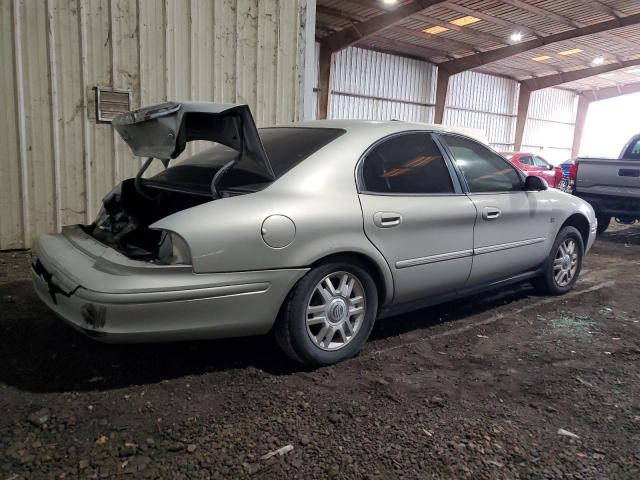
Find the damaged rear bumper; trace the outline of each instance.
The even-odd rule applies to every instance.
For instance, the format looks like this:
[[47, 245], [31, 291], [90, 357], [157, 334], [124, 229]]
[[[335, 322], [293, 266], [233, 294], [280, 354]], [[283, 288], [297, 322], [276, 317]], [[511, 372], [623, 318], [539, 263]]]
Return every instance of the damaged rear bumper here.
[[69, 228], [60, 235], [46, 235], [38, 238], [34, 246], [35, 257], [32, 266], [32, 276], [36, 292], [42, 301], [61, 318], [88, 335], [110, 343], [170, 341], [241, 336], [267, 333], [271, 328], [280, 307], [291, 287], [306, 273], [307, 269], [291, 269], [211, 274], [195, 274], [189, 266], [161, 266], [130, 260], [89, 237], [78, 228]]

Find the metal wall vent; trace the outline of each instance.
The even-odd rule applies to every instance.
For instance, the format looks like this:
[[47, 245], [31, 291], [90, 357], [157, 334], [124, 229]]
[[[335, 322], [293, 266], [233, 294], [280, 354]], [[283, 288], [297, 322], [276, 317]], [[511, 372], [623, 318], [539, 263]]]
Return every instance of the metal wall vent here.
[[131, 90], [116, 89], [108, 87], [96, 86], [96, 116], [98, 122], [110, 123], [116, 116], [129, 112], [131, 109]]

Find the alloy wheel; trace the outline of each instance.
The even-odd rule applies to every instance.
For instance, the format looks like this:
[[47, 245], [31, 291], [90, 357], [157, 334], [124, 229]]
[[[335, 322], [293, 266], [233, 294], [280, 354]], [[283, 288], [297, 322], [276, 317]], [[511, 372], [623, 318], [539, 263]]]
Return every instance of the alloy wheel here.
[[560, 244], [556, 253], [553, 265], [553, 273], [556, 284], [561, 287], [567, 286], [573, 279], [576, 273], [578, 264], [578, 251], [576, 241], [571, 238], [567, 238]]
[[306, 329], [310, 339], [320, 349], [329, 351], [341, 349], [351, 342], [361, 328], [365, 314], [365, 292], [362, 284], [356, 276], [346, 271], [339, 271], [328, 274], [317, 283], [309, 299], [306, 311]]

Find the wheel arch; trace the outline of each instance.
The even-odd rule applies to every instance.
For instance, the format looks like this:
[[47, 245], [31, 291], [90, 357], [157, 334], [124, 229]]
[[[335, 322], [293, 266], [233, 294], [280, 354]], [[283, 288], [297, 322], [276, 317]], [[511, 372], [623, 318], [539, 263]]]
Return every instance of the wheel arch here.
[[359, 252], [348, 251], [333, 253], [320, 258], [313, 262], [310, 266], [312, 268], [322, 264], [333, 262], [342, 261], [346, 263], [353, 262], [359, 264], [363, 267], [371, 274], [378, 291], [378, 303], [381, 306], [390, 301], [393, 297], [393, 283], [392, 278], [387, 265], [387, 271], [385, 272], [378, 262], [367, 255]]
[[561, 226], [560, 230], [566, 226], [572, 226], [577, 229], [580, 233], [582, 238], [585, 249], [587, 248], [589, 238], [590, 226], [589, 222], [586, 216], [580, 213], [574, 213], [567, 218]]

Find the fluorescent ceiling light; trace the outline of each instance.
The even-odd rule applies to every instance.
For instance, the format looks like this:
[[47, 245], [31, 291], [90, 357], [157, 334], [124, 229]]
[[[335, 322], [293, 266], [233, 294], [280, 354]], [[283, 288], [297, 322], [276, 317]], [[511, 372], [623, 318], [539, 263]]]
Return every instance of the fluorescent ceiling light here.
[[423, 30], [423, 32], [434, 35], [436, 35], [449, 30], [449, 29], [446, 28], [441, 26], [434, 26]]
[[382, 3], [389, 5], [396, 4], [397, 2], [397, 0], [382, 0]]
[[575, 48], [573, 49], [567, 50], [560, 52], [558, 52], [558, 55], [566, 56], [571, 55], [582, 52], [583, 50], [579, 48]]
[[523, 35], [521, 32], [517, 31], [511, 34], [510, 39], [514, 42], [520, 42], [522, 39]]
[[464, 26], [472, 24], [477, 22], [481, 20], [480, 19], [476, 17], [472, 16], [466, 16], [450, 21], [450, 23], [451, 23], [458, 26]]
[[592, 62], [595, 65], [602, 65], [604, 62], [604, 57], [602, 56], [598, 56], [594, 58]]
[[552, 58], [552, 57], [547, 55], [543, 55], [541, 56], [533, 57], [532, 60], [539, 62], [547, 60]]

